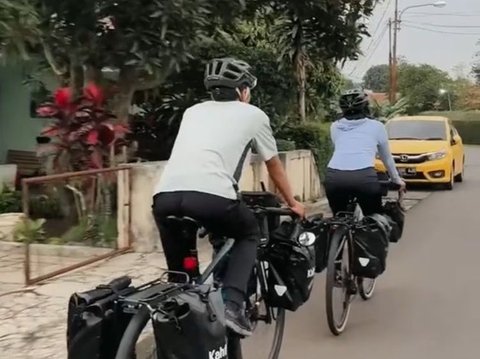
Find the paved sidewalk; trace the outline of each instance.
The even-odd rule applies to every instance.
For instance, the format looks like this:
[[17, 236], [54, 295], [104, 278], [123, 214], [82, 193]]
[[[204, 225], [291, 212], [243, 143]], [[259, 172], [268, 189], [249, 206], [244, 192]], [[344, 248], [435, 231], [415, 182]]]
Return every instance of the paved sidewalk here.
[[[98, 263], [88, 267], [51, 280], [42, 285], [24, 289], [10, 294], [0, 296], [0, 350], [2, 358], [17, 359], [63, 359], [67, 358], [65, 341], [66, 328], [67, 306], [69, 297], [73, 292], [90, 289], [95, 285], [108, 282], [112, 279], [122, 275], [129, 275], [134, 279], [134, 283], [139, 284], [156, 278], [164, 271], [165, 265], [162, 253], [141, 254], [137, 253], [130, 253]], [[209, 254], [207, 247], [202, 250], [202, 260], [207, 262]]]
[[[50, 280], [42, 284], [28, 288], [21, 287], [22, 276], [23, 270], [21, 265], [23, 258], [2, 253], [0, 257], [0, 348], [1, 358], [16, 359], [66, 359], [66, 328], [67, 306], [69, 297], [73, 292], [87, 290], [98, 284], [107, 283], [111, 280], [122, 275], [128, 275], [132, 277], [136, 285], [159, 277], [165, 268], [165, 262], [162, 253], [151, 253], [147, 254], [131, 253], [109, 259]], [[207, 241], [201, 241], [199, 250], [201, 263], [207, 263], [211, 257], [211, 250]], [[411, 207], [427, 196], [426, 192], [418, 192], [406, 202], [407, 207]], [[309, 213], [327, 211], [326, 201], [321, 201], [309, 207]]]

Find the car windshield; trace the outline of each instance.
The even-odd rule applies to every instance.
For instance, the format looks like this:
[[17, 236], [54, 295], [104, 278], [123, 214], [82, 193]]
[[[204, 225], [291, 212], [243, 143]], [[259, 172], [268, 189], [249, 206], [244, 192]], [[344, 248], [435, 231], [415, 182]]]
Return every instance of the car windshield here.
[[389, 139], [394, 140], [446, 140], [447, 136], [445, 122], [441, 121], [423, 120], [404, 120], [400, 121], [392, 121], [388, 123], [386, 127], [388, 133]]

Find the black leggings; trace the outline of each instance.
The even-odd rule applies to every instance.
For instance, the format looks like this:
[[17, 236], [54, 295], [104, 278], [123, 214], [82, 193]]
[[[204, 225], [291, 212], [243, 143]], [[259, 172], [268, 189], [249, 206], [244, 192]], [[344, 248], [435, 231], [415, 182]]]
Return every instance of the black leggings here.
[[359, 170], [349, 171], [337, 170], [328, 168], [325, 183], [325, 188], [328, 201], [331, 209], [334, 214], [347, 210], [348, 204], [351, 199], [356, 197], [364, 215], [369, 215], [382, 212], [382, 189], [378, 179], [378, 176], [374, 168], [368, 168]]
[[209, 231], [217, 235], [236, 239], [236, 241], [230, 253], [229, 260], [223, 282], [226, 298], [239, 304], [244, 300], [248, 282], [256, 260], [257, 250], [257, 244], [260, 239], [260, 232], [258, 223], [254, 215], [244, 203], [205, 193], [184, 191], [180, 192], [169, 192], [157, 194], [154, 198], [153, 212], [159, 231], [169, 270], [183, 272], [183, 259], [188, 256], [191, 243], [180, 240], [181, 237], [172, 226], [166, 225], [165, 220], [167, 216], [189, 217], [198, 221]]

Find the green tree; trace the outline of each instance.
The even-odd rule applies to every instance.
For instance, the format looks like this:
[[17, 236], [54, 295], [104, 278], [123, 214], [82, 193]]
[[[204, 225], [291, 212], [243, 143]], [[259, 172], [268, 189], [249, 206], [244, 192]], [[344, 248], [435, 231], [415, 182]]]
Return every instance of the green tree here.
[[480, 85], [480, 62], [473, 65], [472, 72], [475, 78], [478, 85]]
[[358, 1], [344, 0], [333, 1], [325, 0], [317, 1], [276, 0], [267, 2], [272, 8], [276, 17], [275, 30], [277, 37], [282, 61], [292, 66], [297, 85], [298, 97], [298, 115], [301, 121], [306, 120], [306, 97], [309, 68], [320, 63], [327, 66], [349, 59], [357, 59], [359, 52], [359, 46], [362, 40], [362, 36], [367, 34], [367, 26], [361, 21], [366, 17], [370, 16], [376, 3], [375, 0]]
[[28, 0], [0, 0], [0, 52], [5, 60], [18, 55], [23, 59], [28, 59], [29, 55], [28, 48], [37, 42], [39, 33], [38, 28], [40, 21], [39, 16]]
[[374, 101], [371, 107], [372, 109], [372, 115], [377, 118], [383, 121], [402, 115], [406, 113], [409, 105], [407, 98], [400, 98], [396, 103], [392, 105], [388, 102], [381, 103], [377, 101]]
[[[19, 2], [10, 0], [15, 8], [9, 12], [14, 14], [23, 11], [21, 6], [26, 6], [39, 20], [38, 24], [33, 22], [27, 34], [33, 38], [25, 36], [20, 31], [14, 32], [0, 28], [2, 44], [15, 44], [18, 36], [25, 44], [28, 40], [31, 53], [48, 63], [54, 73], [77, 92], [83, 87], [84, 83], [91, 80], [102, 81], [102, 69], [109, 68], [114, 70], [118, 75], [113, 87], [115, 96], [111, 107], [122, 122], [127, 122], [129, 108], [135, 91], [154, 88], [162, 84], [171, 73], [179, 70], [186, 61], [194, 56], [198, 43], [212, 34], [217, 24], [230, 20], [241, 12], [243, 0], [233, 1], [221, 0], [214, 3], [207, 0], [140, 0], [136, 1], [122, 0], [86, 0], [82, 1], [70, 0], [35, 0]], [[19, 15], [9, 19], [10, 28], [28, 28], [22, 25], [23, 18]]]
[[440, 91], [442, 88], [449, 89], [452, 83], [452, 80], [447, 73], [433, 66], [426, 64], [416, 65], [408, 64], [404, 64], [399, 67], [399, 90], [402, 95], [407, 98], [409, 103], [408, 112], [412, 114], [424, 111], [434, 110], [439, 106], [444, 99], [441, 98]]
[[476, 110], [480, 110], [480, 86], [469, 83], [462, 86], [457, 89], [457, 94], [455, 104], [456, 108], [463, 110], [469, 111]]
[[389, 87], [390, 73], [389, 65], [385, 64], [375, 65], [368, 69], [363, 78], [363, 84], [364, 88], [371, 90], [375, 92], [379, 92], [384, 93], [389, 91]]

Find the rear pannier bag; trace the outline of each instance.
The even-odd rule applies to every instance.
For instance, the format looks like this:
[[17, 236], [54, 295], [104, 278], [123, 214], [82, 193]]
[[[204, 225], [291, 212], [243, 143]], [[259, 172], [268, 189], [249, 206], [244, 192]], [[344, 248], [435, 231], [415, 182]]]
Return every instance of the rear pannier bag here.
[[71, 294], [68, 306], [67, 331], [67, 337], [68, 359], [114, 359], [122, 336], [131, 319], [131, 314], [124, 313], [118, 302], [119, 297], [131, 294], [136, 290], [131, 285], [131, 279], [125, 276], [116, 279], [105, 285], [101, 285], [94, 289], [84, 292]]
[[157, 346], [157, 354], [159, 359], [198, 359], [227, 358], [227, 345], [224, 306], [220, 290], [213, 289], [207, 285], [203, 285], [190, 288], [160, 303], [153, 315], [153, 323], [155, 339]]
[[364, 226], [357, 229], [354, 234], [354, 259], [352, 271], [354, 275], [367, 278], [376, 278], [385, 271], [389, 245], [390, 227], [386, 218], [383, 216], [376, 214], [364, 218], [363, 221]]
[[329, 224], [324, 220], [323, 215], [316, 215], [308, 218], [304, 225], [304, 230], [311, 232], [315, 235], [316, 239], [315, 243], [316, 259], [316, 263], [315, 268], [316, 273], [320, 273], [326, 268], [328, 259], [329, 237]]
[[291, 311], [295, 311], [309, 299], [313, 286], [316, 265], [315, 252], [315, 246], [302, 246], [290, 238], [293, 230], [293, 224], [289, 222], [283, 222], [279, 228], [271, 234], [269, 246], [265, 251], [269, 265], [269, 273], [267, 278], [269, 293], [268, 304], [273, 307], [283, 308]]
[[392, 228], [389, 238], [390, 242], [397, 243], [402, 237], [405, 220], [405, 214], [403, 209], [400, 204], [396, 201], [389, 201], [384, 204], [383, 210], [389, 221]]

